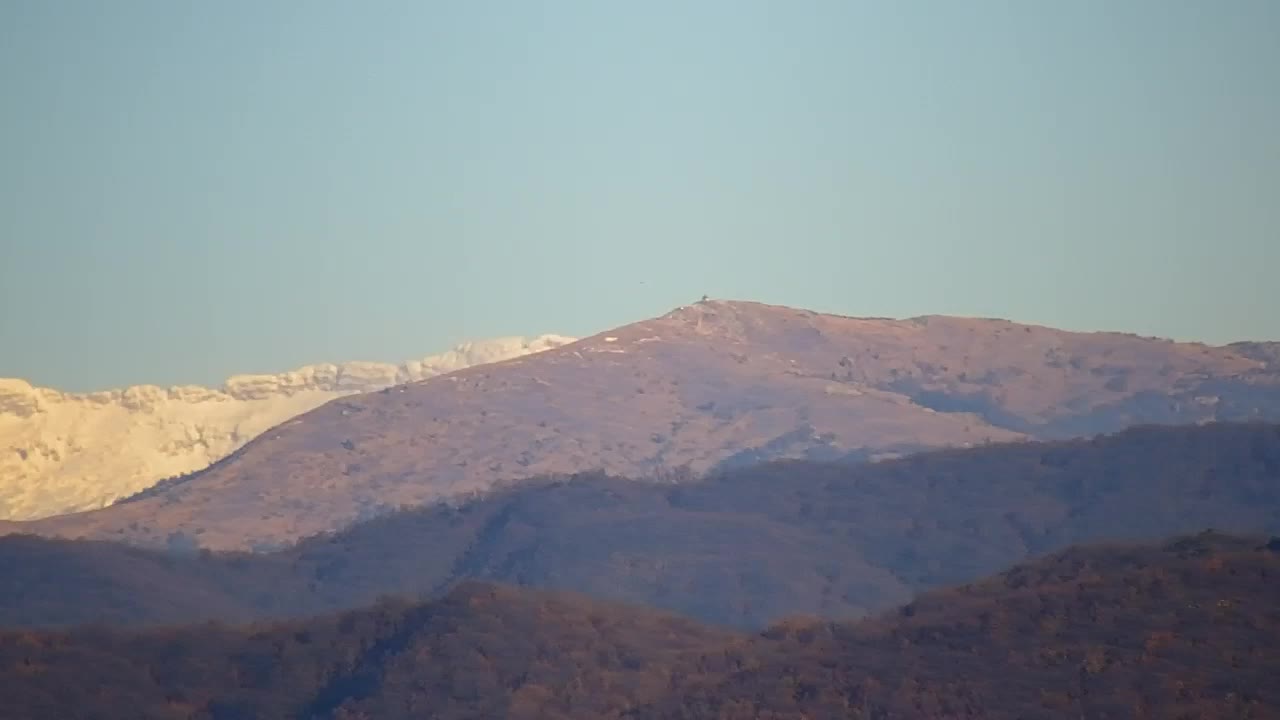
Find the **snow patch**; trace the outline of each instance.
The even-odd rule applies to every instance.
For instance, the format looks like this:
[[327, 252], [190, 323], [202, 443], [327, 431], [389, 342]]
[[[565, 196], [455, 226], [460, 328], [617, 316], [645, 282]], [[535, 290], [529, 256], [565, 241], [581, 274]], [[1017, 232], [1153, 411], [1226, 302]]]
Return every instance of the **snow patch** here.
[[529, 355], [574, 342], [574, 338], [558, 335], [511, 337], [463, 343], [446, 352], [397, 365], [377, 362], [323, 363], [277, 374], [235, 375], [220, 389], [191, 386], [165, 388], [149, 385], [81, 394], [36, 387], [21, 379], [0, 377], [0, 450], [0, 497], [0, 520], [25, 520], [103, 507], [155, 484], [159, 480], [196, 471], [230, 454], [261, 433], [336, 398], [428, 378], [469, 367]]

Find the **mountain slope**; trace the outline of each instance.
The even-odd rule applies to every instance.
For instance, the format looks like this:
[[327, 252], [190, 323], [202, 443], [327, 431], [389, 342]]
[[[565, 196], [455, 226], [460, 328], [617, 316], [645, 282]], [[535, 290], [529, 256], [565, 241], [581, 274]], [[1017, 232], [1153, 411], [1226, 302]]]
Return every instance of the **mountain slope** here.
[[656, 695], [668, 686], [672, 669], [683, 665], [685, 655], [732, 641], [727, 633], [644, 609], [592, 603], [580, 597], [469, 584], [432, 603], [417, 605], [391, 601], [366, 610], [282, 625], [239, 629], [208, 625], [131, 634], [112, 630], [85, 630], [64, 634], [0, 633], [0, 717], [26, 720], [193, 719], [276, 720], [280, 718], [534, 718], [611, 716]]
[[240, 375], [228, 379], [222, 389], [188, 386], [168, 388], [144, 386], [85, 394], [64, 393], [11, 378], [0, 378], [0, 519], [30, 520], [57, 514], [103, 507], [153, 485], [158, 480], [199, 470], [235, 451], [255, 436], [288, 419], [340, 397], [419, 380], [455, 370], [550, 349], [571, 342], [571, 338], [547, 335], [532, 338], [503, 338], [462, 344], [447, 352], [398, 365], [367, 362], [315, 365], [276, 375]]
[[169, 554], [112, 543], [67, 541], [15, 536], [0, 539], [0, 626], [56, 626], [86, 622], [143, 623], [282, 617], [364, 605], [385, 594], [432, 596], [459, 582], [476, 579], [582, 592], [599, 597], [660, 607], [712, 623], [757, 628], [786, 615], [804, 613], [833, 618], [855, 617], [903, 602], [919, 591], [972, 580], [1028, 558], [1081, 542], [1159, 537], [1211, 527], [1240, 532], [1280, 532], [1280, 425], [1217, 425], [1139, 428], [1096, 440], [1017, 444], [921, 454], [900, 460], [858, 465], [781, 462], [725, 471], [701, 481], [672, 484], [586, 476], [564, 481], [535, 480], [465, 503], [395, 513], [273, 553], [240, 556], [193, 552], [193, 539], [175, 535]]
[[884, 616], [849, 625], [793, 619], [751, 639], [641, 608], [590, 601], [583, 597], [469, 583], [426, 605], [387, 600], [369, 609], [281, 624], [240, 628], [206, 625], [133, 632], [92, 628], [65, 633], [0, 631], [0, 717], [28, 720], [214, 719], [493, 718], [529, 719], [806, 718], [898, 719], [1183, 717], [1264, 718], [1280, 715], [1280, 655], [1273, 651], [1280, 639], [1280, 541], [1206, 533], [1153, 546], [1103, 546], [1072, 549], [972, 585], [933, 593]]
[[999, 719], [1058, 718], [1259, 718], [1280, 716], [1280, 654], [1274, 651], [1280, 636], [1280, 543], [1206, 533], [1154, 547], [1094, 547], [1073, 549], [976, 584], [930, 594], [892, 614], [852, 626], [800, 621], [773, 628], [754, 647], [727, 654], [720, 667], [701, 676], [685, 675], [673, 696], [629, 718], [797, 719], [818, 717]]
[[696, 473], [721, 465], [778, 457], [825, 458], [1027, 438], [1056, 438], [1111, 431], [1136, 423], [1280, 418], [1280, 370], [1230, 349], [1111, 334], [1078, 334], [993, 320], [926, 318], [905, 321], [846, 318], [753, 303], [705, 302], [539, 354], [329, 403], [262, 435], [229, 459], [137, 500], [98, 511], [34, 523], [29, 530], [44, 534], [114, 538], [157, 545], [176, 529], [198, 536], [206, 548], [246, 548], [257, 542], [290, 541], [399, 506], [472, 492], [538, 475], [597, 469], [632, 478], [685, 466]]

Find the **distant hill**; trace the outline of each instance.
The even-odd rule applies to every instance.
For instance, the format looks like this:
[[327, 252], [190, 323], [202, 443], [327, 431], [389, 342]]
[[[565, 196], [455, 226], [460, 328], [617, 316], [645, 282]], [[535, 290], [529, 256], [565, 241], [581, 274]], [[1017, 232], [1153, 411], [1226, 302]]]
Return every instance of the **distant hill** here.
[[1074, 333], [996, 320], [938, 317], [897, 320], [848, 318], [756, 303], [707, 301], [535, 355], [334, 401], [279, 426], [214, 466], [107, 509], [9, 528], [55, 536], [112, 539], [161, 546], [173, 532], [182, 531], [209, 549], [246, 549], [257, 543], [285, 543], [389, 511], [538, 476], [595, 470], [635, 478], [684, 469], [696, 473], [773, 458], [834, 459], [852, 454], [872, 458], [928, 447], [1093, 435], [1137, 424], [1280, 419], [1280, 370], [1256, 345], [1219, 348], [1111, 333]]
[[626, 717], [657, 720], [720, 718], [726, 720], [828, 718], [939, 718], [996, 720], [1038, 718], [1280, 718], [1280, 654], [1280, 542], [1207, 533], [1154, 547], [1105, 546], [1073, 549], [970, 586], [932, 593], [888, 615], [850, 626], [799, 620], [773, 628], [750, 647], [726, 652], [715, 667], [680, 676], [680, 686], [665, 700]]
[[1137, 428], [1099, 439], [1005, 445], [928, 453], [897, 460], [855, 466], [792, 461], [728, 470], [696, 482], [637, 482], [592, 475], [527, 482], [477, 499], [392, 514], [273, 553], [228, 555], [197, 551], [193, 538], [175, 533], [166, 553], [111, 543], [66, 541], [19, 536], [0, 538], [0, 626], [55, 626], [96, 621], [116, 624], [169, 623], [216, 618], [232, 620], [295, 616], [367, 604], [383, 594], [434, 596], [470, 578], [565, 590], [672, 610], [708, 622], [754, 629], [794, 613], [849, 619], [908, 601], [916, 592], [975, 579], [1031, 557], [1086, 541], [1157, 538], [1212, 527], [1232, 532], [1280, 532], [1280, 425], [1212, 424], [1203, 426]]
[[757, 718], [956, 719], [1152, 717], [1265, 718], [1280, 715], [1280, 677], [1279, 549], [1268, 549], [1265, 539], [1202, 534], [1158, 545], [1076, 548], [973, 585], [932, 593], [894, 612], [852, 625], [792, 619], [753, 637], [736, 635], [649, 610], [569, 595], [468, 583], [427, 604], [386, 601], [368, 609], [282, 624], [238, 628], [210, 624], [135, 632], [98, 628], [61, 632], [0, 632], [0, 717], [27, 720], [211, 720], [464, 718], [557, 719]]
[[419, 605], [389, 600], [369, 609], [281, 625], [238, 628], [206, 624], [134, 634], [105, 628], [80, 630], [68, 634], [0, 633], [0, 718], [18, 720], [242, 720], [391, 718], [589, 718], [610, 716], [658, 695], [670, 684], [672, 670], [685, 664], [682, 656], [733, 641], [727, 633], [644, 609], [594, 603], [578, 597], [468, 583], [435, 602]]
[[448, 351], [400, 364], [361, 362], [311, 365], [284, 373], [233, 376], [219, 389], [191, 386], [164, 388], [151, 385], [80, 394], [33, 386], [21, 379], [0, 378], [0, 519], [30, 520], [64, 513], [100, 508], [154, 485], [157, 481], [199, 470], [233, 452], [267, 429], [331, 400], [565, 345], [573, 338], [545, 335], [532, 338], [512, 337], [464, 343]]
[[1280, 367], [1280, 342], [1237, 342], [1226, 347], [1239, 354], [1262, 362], [1270, 369], [1274, 370]]

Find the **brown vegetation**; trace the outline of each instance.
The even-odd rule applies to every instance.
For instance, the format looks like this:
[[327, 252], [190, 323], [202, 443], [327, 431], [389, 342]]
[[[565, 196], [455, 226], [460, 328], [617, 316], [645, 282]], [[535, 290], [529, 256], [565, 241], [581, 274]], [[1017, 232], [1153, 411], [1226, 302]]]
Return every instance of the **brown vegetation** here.
[[721, 666], [700, 676], [689, 676], [671, 696], [633, 718], [801, 719], [818, 717], [967, 719], [1100, 718], [1280, 718], [1280, 652], [1280, 553], [1257, 540], [1205, 533], [1156, 547], [1097, 547], [1072, 550], [971, 586], [932, 593], [890, 614], [860, 624], [795, 623], [770, 629], [752, 648], [726, 654]]
[[1208, 533], [1151, 547], [1113, 546], [1070, 550], [973, 585], [932, 593], [891, 613], [851, 625], [794, 619], [750, 639], [654, 612], [564, 595], [468, 583], [427, 605], [387, 600], [370, 609], [278, 625], [235, 628], [212, 624], [135, 632], [100, 630], [0, 632], [0, 718], [79, 720], [221, 719], [580, 718], [844, 718], [893, 720], [951, 718], [1265, 718], [1280, 716], [1280, 652], [1280, 543]]
[[128, 719], [275, 720], [283, 718], [514, 718], [599, 717], [625, 710], [666, 690], [684, 654], [731, 640], [726, 633], [643, 609], [594, 604], [577, 597], [468, 584], [425, 606], [390, 600], [368, 609], [281, 625], [234, 628], [211, 624], [133, 634], [111, 629], [84, 629], [64, 634], [0, 633], [0, 717], [28, 720]]

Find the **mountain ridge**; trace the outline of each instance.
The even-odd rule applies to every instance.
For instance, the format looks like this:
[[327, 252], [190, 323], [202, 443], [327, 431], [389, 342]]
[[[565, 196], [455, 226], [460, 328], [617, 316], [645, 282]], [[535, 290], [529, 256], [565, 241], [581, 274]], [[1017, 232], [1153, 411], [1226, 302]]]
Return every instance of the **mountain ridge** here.
[[931, 316], [909, 320], [851, 318], [758, 303], [712, 300], [680, 307], [659, 317], [615, 328], [549, 351], [334, 401], [282, 424], [243, 447], [233, 460], [167, 485], [155, 494], [107, 509], [35, 522], [27, 531], [73, 537], [121, 538], [159, 546], [172, 531], [199, 534], [205, 548], [247, 548], [253, 544], [286, 542], [398, 507], [476, 491], [533, 476], [593, 470], [631, 478], [683, 469], [699, 475], [744, 452], [748, 458], [877, 456], [894, 448], [960, 446], [1023, 439], [1052, 439], [1112, 432], [1134, 424], [1280, 419], [1280, 369], [1235, 350], [1113, 333], [1074, 333], [1004, 321]]
[[1280, 539], [1206, 532], [1154, 542], [1076, 546], [965, 585], [933, 591], [891, 612], [855, 623], [824, 623], [802, 618], [775, 626], [747, 645], [730, 650], [701, 673], [681, 675], [665, 699], [624, 714], [634, 720], [691, 720], [698, 718], [799, 720], [820, 717], [1010, 720], [1031, 718], [1176, 717], [1271, 717], [1280, 711], [1280, 689], [1271, 679], [1280, 667], [1274, 644], [1280, 640], [1280, 593], [1274, 580], [1280, 569]]
[[199, 551], [201, 537], [175, 532], [162, 551], [116, 543], [17, 536], [0, 537], [0, 625], [64, 626], [93, 621], [126, 624], [278, 618], [365, 605], [382, 595], [434, 596], [460, 582], [477, 579], [574, 592], [665, 609], [717, 625], [756, 628], [797, 612], [831, 618], [856, 617], [907, 601], [915, 592], [966, 581], [1068, 545], [1109, 540], [1142, 540], [1214, 527], [1233, 532], [1280, 534], [1280, 425], [1251, 423], [1132, 428], [1106, 437], [931, 451], [884, 462], [855, 464], [778, 461], [730, 469], [692, 480], [630, 480], [593, 474], [533, 479], [465, 501], [457, 498], [385, 515], [271, 552], [244, 554]]
[[164, 478], [197, 471], [225, 457], [267, 429], [333, 399], [434, 376], [470, 366], [550, 349], [573, 341], [557, 334], [531, 337], [509, 337], [463, 343], [447, 351], [396, 365], [361, 361], [310, 365], [281, 373], [231, 376], [220, 388], [185, 385], [166, 388], [149, 385], [86, 393], [72, 393], [34, 386], [18, 378], [0, 378], [0, 519], [29, 520], [73, 511], [99, 508], [143, 489]]
[[390, 598], [361, 609], [280, 623], [231, 626], [214, 623], [139, 630], [87, 628], [53, 632], [0, 631], [0, 718], [80, 720], [222, 720], [402, 718], [626, 719], [802, 720], [815, 717], [988, 719], [1083, 717], [1270, 717], [1280, 711], [1277, 596], [1280, 555], [1264, 537], [1204, 532], [1145, 543], [1079, 546], [1017, 565], [969, 584], [933, 591], [881, 615], [846, 624], [795, 617], [750, 635], [702, 625], [666, 612], [568, 594], [470, 581], [427, 603]]

